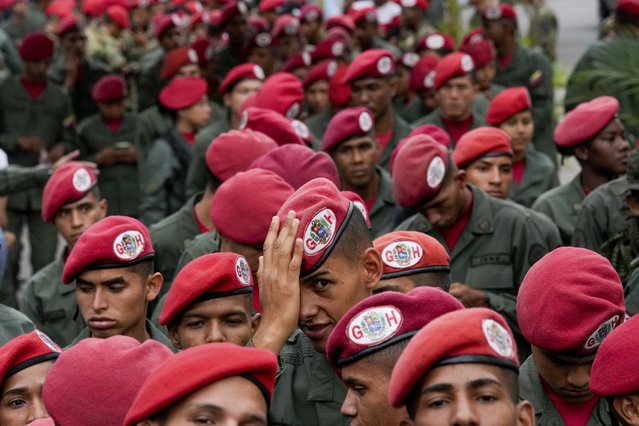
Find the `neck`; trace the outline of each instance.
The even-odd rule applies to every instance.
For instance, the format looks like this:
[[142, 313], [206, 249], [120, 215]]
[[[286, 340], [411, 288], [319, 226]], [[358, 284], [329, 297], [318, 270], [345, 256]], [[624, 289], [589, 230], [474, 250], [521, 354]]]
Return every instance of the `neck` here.
[[369, 183], [365, 186], [361, 187], [357, 187], [351, 186], [347, 183], [342, 183], [342, 190], [346, 190], [351, 191], [357, 194], [365, 201], [376, 199], [379, 193], [380, 185], [380, 175], [376, 170], [373, 177]]
[[213, 224], [210, 217], [210, 213], [211, 203], [213, 199], [214, 193], [207, 187], [202, 197], [194, 206], [195, 214], [201, 223], [205, 225], [209, 229], [213, 229]]
[[525, 151], [526, 150], [517, 152], [513, 151], [513, 155], [512, 159], [513, 163], [519, 162], [524, 160], [525, 156]]
[[176, 125], [177, 130], [181, 133], [184, 134], [193, 133], [196, 131], [195, 127], [185, 120], [181, 119], [178, 119]]
[[237, 113], [236, 113], [229, 109], [229, 113], [228, 111], [229, 116], [229, 120], [231, 127], [231, 129], [237, 129], [239, 126], [240, 118]]
[[517, 45], [514, 37], [508, 37], [498, 46], [496, 46], [496, 49], [500, 58], [506, 56], [512, 57], [514, 55]]
[[385, 134], [392, 131], [394, 127], [395, 123], [395, 117], [392, 108], [389, 107], [380, 117], [375, 117], [375, 131], [376, 135], [380, 135]]
[[467, 113], [464, 116], [460, 117], [447, 117], [442, 110], [440, 110], [440, 114], [442, 118], [442, 119], [450, 121], [457, 123], [461, 123], [467, 120], [471, 117], [472, 113], [472, 109], [469, 109]]
[[615, 175], [604, 173], [594, 169], [587, 164], [582, 164], [582, 176], [581, 178], [582, 186], [585, 192], [589, 192], [595, 189], [599, 186], [613, 179]]

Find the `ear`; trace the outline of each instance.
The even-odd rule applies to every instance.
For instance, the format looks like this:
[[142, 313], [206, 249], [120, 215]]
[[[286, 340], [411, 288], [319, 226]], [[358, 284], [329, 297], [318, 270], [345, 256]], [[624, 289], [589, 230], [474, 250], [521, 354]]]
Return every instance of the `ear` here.
[[163, 281], [163, 277], [160, 272], [155, 272], [147, 277], [147, 295], [146, 297], [148, 302], [155, 300], [159, 293], [162, 287]]
[[467, 177], [466, 170], [462, 169], [458, 169], [455, 173], [454, 179], [458, 184], [461, 189], [466, 188], [467, 184]]
[[528, 401], [525, 400], [518, 403], [516, 407], [517, 411], [517, 426], [534, 426], [536, 422], [534, 410], [532, 404]]
[[398, 78], [397, 74], [388, 80], [389, 91], [391, 96], [392, 97], [396, 96], [397, 92]]
[[628, 207], [631, 212], [633, 216], [639, 216], [639, 198], [630, 194], [626, 196], [625, 200]]
[[589, 156], [589, 152], [588, 147], [584, 146], [588, 144], [582, 144], [578, 146], [573, 148], [573, 152], [576, 158], [581, 161], [587, 161]]
[[105, 199], [101, 199], [99, 202], [99, 207], [102, 211], [102, 213], [100, 219], [102, 219], [105, 217], [106, 217], [108, 210], [108, 201]]
[[231, 101], [231, 93], [227, 91], [223, 96], [223, 102], [225, 107], [230, 107]]
[[179, 338], [177, 331], [177, 327], [175, 326], [169, 326], [167, 327], [168, 331], [168, 336], [171, 342], [175, 348], [181, 350], [183, 349], [181, 344]]
[[262, 318], [260, 313], [257, 313], [252, 316], [251, 323], [252, 334], [256, 334], [255, 333], [259, 327]]
[[624, 421], [622, 422], [631, 425], [639, 425], [639, 396], [635, 395], [626, 396], [618, 397], [614, 398], [613, 402], [613, 406], [614, 410], [619, 417]]
[[377, 286], [381, 277], [383, 268], [382, 260], [380, 252], [376, 249], [372, 247], [368, 247], [365, 251], [362, 257], [362, 264], [366, 273], [366, 288], [370, 291]]

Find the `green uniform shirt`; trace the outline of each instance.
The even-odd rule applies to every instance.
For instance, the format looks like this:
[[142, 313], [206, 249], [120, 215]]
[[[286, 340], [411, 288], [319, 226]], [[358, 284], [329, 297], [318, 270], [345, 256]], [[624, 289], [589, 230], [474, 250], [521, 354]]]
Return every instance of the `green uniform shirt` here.
[[0, 347], [12, 339], [35, 329], [34, 324], [22, 313], [10, 307], [0, 303]]
[[[156, 327], [147, 319], [146, 322], [146, 328], [149, 334], [151, 339], [155, 340], [161, 343], [170, 349], [171, 351], [176, 352], [175, 348], [168, 338]], [[77, 344], [82, 340], [91, 337], [90, 329], [86, 326], [79, 334], [65, 349], [66, 349]]]
[[155, 56], [153, 60], [144, 66], [140, 74], [138, 82], [138, 111], [142, 111], [153, 106], [156, 102], [163, 83], [160, 77], [162, 67], [165, 54], [162, 50], [162, 53]]
[[[534, 407], [537, 426], [564, 426], [565, 424], [559, 412], [543, 388], [539, 374], [531, 356], [520, 366], [519, 379], [519, 395], [521, 399], [530, 401]], [[588, 419], [586, 426], [608, 426], [612, 424], [609, 412], [609, 406], [605, 398], [600, 398]]]
[[422, 119], [434, 111], [430, 109], [424, 104], [421, 98], [418, 98], [405, 108], [403, 112], [402, 117], [409, 123], [415, 123]]
[[533, 203], [532, 209], [542, 213], [549, 217], [557, 226], [560, 232], [564, 245], [570, 245], [577, 220], [585, 195], [581, 182], [581, 172], [570, 182], [550, 190], [540, 195], [536, 202]]
[[625, 175], [602, 185], [591, 192], [584, 200], [576, 222], [572, 244], [578, 247], [584, 247], [599, 252], [602, 244], [615, 235], [624, 231], [630, 212], [625, 202], [625, 196], [627, 188], [627, 181]]
[[[438, 108], [426, 116], [411, 124], [415, 128], [424, 125], [429, 124], [434, 125], [440, 128], [446, 132], [451, 138], [451, 144], [450, 148], [453, 149], [455, 145], [455, 141], [452, 140], [452, 136], [449, 130], [444, 123]], [[471, 130], [481, 127], [486, 126], [484, 119], [484, 115], [476, 113], [476, 108], [474, 105], [472, 115], [472, 122], [471, 127], [468, 129]]]
[[639, 313], [639, 268], [635, 268], [629, 277], [626, 285], [624, 294], [625, 294], [624, 300], [625, 300], [626, 311], [628, 315], [633, 316]]
[[29, 6], [31, 10], [28, 10], [23, 19], [19, 21], [15, 16], [11, 16], [2, 24], [2, 28], [9, 36], [15, 45], [17, 46], [22, 39], [28, 34], [35, 31], [43, 31], [46, 23], [46, 19], [44, 15], [38, 11], [34, 10], [34, 6]]
[[390, 140], [382, 153], [380, 160], [378, 164], [388, 171], [390, 162], [390, 158], [394, 149], [400, 141], [408, 136], [412, 130], [412, 127], [407, 123], [398, 115], [395, 112], [395, 119], [392, 136]]
[[64, 266], [64, 257], [60, 257], [36, 273], [30, 280], [25, 288], [23, 301], [20, 308], [22, 312], [30, 318], [37, 328], [49, 336], [59, 345], [63, 347], [69, 345], [85, 326], [80, 316], [76, 319], [77, 306], [74, 284], [65, 285], [62, 281], [62, 274]]
[[527, 207], [531, 207], [541, 194], [555, 187], [559, 184], [557, 176], [555, 164], [546, 155], [532, 149], [528, 149], [525, 155], [525, 169], [520, 182], [518, 183], [513, 180], [509, 192], [509, 198], [518, 203]]
[[312, 147], [316, 151], [321, 151], [321, 142], [327, 127], [330, 120], [338, 111], [332, 108], [330, 108], [324, 111], [313, 115], [309, 117], [305, 120], [305, 123], [317, 143]]
[[380, 185], [378, 195], [369, 213], [369, 217], [371, 224], [371, 234], [373, 238], [377, 238], [385, 234], [393, 231], [395, 218], [396, 204], [392, 195], [392, 187], [390, 175], [387, 171], [378, 166], [377, 171], [380, 176]]
[[171, 130], [174, 125], [172, 118], [167, 114], [162, 113], [157, 105], [154, 105], [138, 114], [136, 127], [134, 135], [134, 142], [136, 149], [138, 160], [138, 166], [141, 172], [144, 163], [143, 159], [145, 159], [153, 143], [157, 138]]
[[[102, 197], [108, 200], [108, 210], [110, 215], [123, 215], [135, 217], [139, 216], [139, 207], [141, 200], [141, 195], [137, 164], [114, 164], [113, 165], [100, 167], [100, 174], [98, 183]], [[118, 142], [126, 142], [133, 143], [134, 136], [138, 118], [134, 114], [124, 113], [120, 127], [115, 132], [110, 129], [98, 113], [86, 119], [78, 126], [77, 133], [78, 145], [82, 152], [83, 158], [90, 161], [94, 161], [97, 154], [105, 148], [113, 146]], [[142, 161], [143, 157], [138, 156], [138, 161]]]
[[42, 187], [51, 175], [51, 168], [45, 165], [41, 165], [33, 167], [25, 167], [10, 165], [7, 168], [0, 170], [0, 196], [11, 194], [15, 192], [23, 191], [37, 187]]

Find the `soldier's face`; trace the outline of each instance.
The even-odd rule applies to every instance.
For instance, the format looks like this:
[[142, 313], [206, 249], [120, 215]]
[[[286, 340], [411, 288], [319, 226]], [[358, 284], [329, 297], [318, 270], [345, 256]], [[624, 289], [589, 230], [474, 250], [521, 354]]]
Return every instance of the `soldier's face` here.
[[500, 125], [499, 128], [505, 131], [510, 137], [514, 156], [522, 155], [531, 141], [534, 133], [534, 126], [532, 114], [531, 110], [526, 110], [513, 115]]
[[235, 115], [239, 114], [241, 107], [248, 97], [258, 92], [262, 86], [262, 81], [255, 79], [247, 79], [239, 82], [233, 87], [232, 91], [225, 94], [224, 99], [225, 104]]
[[269, 47], [253, 47], [250, 51], [248, 59], [248, 62], [251, 62], [261, 66], [264, 71], [266, 75], [270, 75], [273, 71], [274, 66], [276, 57], [273, 50]]
[[405, 96], [405, 95], [409, 94], [410, 90], [410, 70], [403, 66], [397, 66], [397, 94]]
[[106, 120], [117, 120], [121, 118], [124, 114], [125, 106], [123, 99], [122, 101], [104, 102], [98, 103], [98, 108], [102, 117]]
[[105, 217], [107, 209], [107, 202], [103, 199], [99, 200], [93, 191], [88, 194], [79, 200], [62, 206], [56, 213], [53, 222], [58, 232], [65, 241], [69, 249], [71, 250], [83, 232], [98, 221]]
[[17, 373], [6, 379], [0, 388], [0, 423], [4, 426], [23, 426], [37, 419], [42, 419], [48, 417], [47, 411], [42, 398], [42, 387], [46, 376], [53, 363], [48, 361], [27, 368]]
[[373, 291], [373, 294], [376, 294], [388, 291], [394, 291], [402, 293], [407, 293], [416, 287], [415, 283], [407, 276], [403, 276], [386, 279], [382, 279]]
[[615, 119], [601, 132], [590, 142], [586, 146], [588, 151], [587, 158], [589, 165], [598, 171], [608, 174], [616, 175], [625, 174], [626, 172], [630, 148], [627, 135], [624, 127], [619, 119]]
[[442, 187], [436, 197], [424, 204], [419, 206], [418, 210], [435, 228], [444, 229], [455, 224], [465, 208], [465, 194], [467, 181], [465, 170], [459, 170], [454, 178]]
[[184, 349], [208, 343], [221, 342], [227, 342], [245, 346], [253, 335], [259, 324], [259, 313], [255, 318], [251, 317], [252, 294], [246, 295], [237, 295], [212, 299], [196, 303], [187, 308], [179, 322], [174, 326], [169, 326], [169, 336], [177, 349]]
[[329, 84], [327, 80], [322, 80], [314, 83], [309, 86], [305, 93], [305, 104], [309, 106], [313, 114], [314, 113], [318, 113], [324, 111], [330, 107], [329, 94]]
[[347, 389], [347, 393], [340, 412], [349, 419], [349, 424], [353, 426], [361, 425], [368, 426], [375, 426], [398, 425], [404, 419], [408, 420], [408, 415], [405, 408], [397, 409], [391, 406], [388, 401], [388, 385], [392, 368], [379, 362], [373, 362], [363, 359], [342, 368], [341, 375]]
[[442, 117], [454, 121], [461, 121], [466, 119], [472, 113], [472, 105], [476, 92], [475, 86], [469, 73], [467, 75], [450, 79], [441, 87], [436, 92], [436, 94]]
[[493, 82], [496, 75], [496, 65], [494, 60], [488, 64], [480, 68], [476, 68], [475, 75], [477, 84], [481, 90], [488, 90]]
[[367, 188], [371, 183], [375, 177], [376, 173], [375, 167], [379, 156], [379, 145], [375, 139], [371, 136], [366, 136], [362, 137], [357, 137], [343, 142], [335, 148], [332, 155], [339, 172], [342, 183], [343, 189], [354, 191]]
[[211, 115], [212, 110], [207, 96], [205, 94], [202, 98], [189, 108], [182, 110], [178, 112], [179, 117], [187, 121], [190, 125], [196, 129], [199, 129], [205, 126], [209, 122]]
[[512, 170], [512, 158], [508, 156], [498, 156], [496, 157], [483, 157], [473, 162], [466, 167], [466, 173], [468, 182], [474, 185], [492, 197], [506, 199], [513, 179]]
[[366, 78], [352, 82], [352, 101], [354, 106], [361, 106], [366, 107], [372, 111], [375, 118], [381, 117], [390, 107], [392, 98], [395, 94], [395, 84], [394, 80], [373, 78]]
[[38, 61], [24, 61], [24, 71], [25, 77], [29, 80], [34, 82], [38, 82], [45, 81], [48, 69], [51, 63], [51, 57]]
[[294, 55], [303, 51], [303, 47], [299, 34], [294, 36], [284, 36], [280, 37], [278, 41], [279, 45], [278, 48], [278, 52], [279, 56], [282, 61], [286, 61]]

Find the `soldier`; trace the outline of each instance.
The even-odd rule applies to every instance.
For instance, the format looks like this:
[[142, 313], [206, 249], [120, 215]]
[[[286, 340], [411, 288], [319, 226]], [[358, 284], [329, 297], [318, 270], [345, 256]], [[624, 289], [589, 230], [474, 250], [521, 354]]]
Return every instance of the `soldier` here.
[[222, 79], [231, 68], [247, 61], [246, 52], [248, 45], [247, 7], [243, 1], [237, 0], [231, 0], [222, 7], [218, 25], [220, 29], [228, 35], [228, 41], [226, 46], [217, 56], [218, 63], [217, 74]]
[[388, 385], [393, 368], [402, 352], [412, 337], [423, 327], [436, 318], [449, 312], [463, 309], [463, 305], [453, 297], [439, 289], [422, 287], [414, 289], [406, 294], [391, 292], [370, 296], [352, 307], [339, 321], [329, 338], [326, 351], [328, 360], [337, 371], [347, 387], [347, 393], [341, 409], [342, 414], [359, 424], [399, 425], [408, 421], [408, 414], [404, 407], [392, 408], [388, 402]]
[[448, 34], [440, 32], [433, 32], [420, 39], [415, 48], [415, 52], [422, 57], [433, 54], [441, 58], [442, 58], [455, 51], [455, 43], [453, 38]]
[[48, 414], [42, 398], [42, 390], [43, 382], [54, 362], [62, 352], [61, 348], [42, 332], [35, 330], [11, 340], [0, 348], [0, 392], [3, 402], [0, 406], [0, 423], [7, 426], [20, 426], [30, 424], [36, 420], [48, 418]]
[[417, 122], [430, 114], [438, 107], [438, 103], [433, 86], [435, 69], [440, 61], [439, 57], [433, 54], [429, 54], [420, 58], [411, 71], [410, 82], [410, 90], [417, 94], [417, 100], [406, 108], [403, 114], [407, 122]]
[[140, 209], [140, 217], [144, 223], [152, 224], [177, 211], [186, 202], [186, 175], [196, 132], [207, 124], [210, 118], [211, 110], [207, 95], [208, 85], [204, 79], [197, 77], [181, 77], [170, 82], [162, 91], [159, 98], [160, 104], [170, 112], [174, 122], [173, 128], [154, 142], [145, 160], [141, 180], [143, 199]]
[[163, 282], [162, 275], [154, 271], [153, 260], [154, 250], [147, 230], [142, 223], [134, 219], [122, 216], [109, 216], [99, 221], [84, 232], [70, 252], [65, 263], [62, 276], [63, 283], [68, 284], [75, 282], [75, 293], [80, 313], [87, 326], [70, 345], [74, 345], [82, 340], [91, 337], [106, 338], [116, 335], [123, 335], [135, 338], [141, 342], [151, 339], [157, 340], [171, 349], [172, 345], [165, 336], [146, 319], [148, 303], [157, 297]]
[[84, 327], [82, 321], [77, 320], [77, 306], [73, 287], [62, 283], [62, 274], [66, 259], [82, 234], [91, 226], [106, 216], [107, 210], [107, 201], [101, 198], [96, 176], [90, 168], [80, 163], [73, 162], [56, 170], [47, 183], [43, 192], [42, 213], [44, 221], [52, 223], [66, 244], [64, 254], [35, 274], [28, 283], [25, 289], [21, 309], [34, 323], [38, 329], [43, 330], [61, 345], [66, 346], [73, 340]]
[[300, 11], [301, 33], [308, 44], [312, 46], [316, 46], [320, 42], [323, 24], [323, 11], [317, 4], [309, 3], [301, 7]]
[[99, 185], [102, 196], [109, 202], [109, 213], [134, 217], [139, 216], [139, 206], [141, 198], [137, 168], [138, 158], [136, 149], [133, 143], [137, 119], [136, 115], [125, 111], [125, 101], [127, 97], [126, 82], [120, 75], [109, 75], [101, 78], [93, 87], [92, 98], [100, 112], [89, 117], [78, 125], [77, 134], [78, 144], [83, 153], [83, 158], [97, 162], [100, 169], [100, 178]]
[[550, 61], [541, 53], [522, 46], [516, 39], [517, 19], [515, 9], [511, 6], [503, 3], [486, 8], [482, 14], [484, 33], [486, 37], [494, 42], [497, 53], [497, 73], [494, 82], [505, 87], [522, 86], [527, 87], [531, 98], [535, 132], [533, 142], [536, 149], [546, 154], [554, 160], [556, 153], [552, 140], [553, 120], [553, 100], [554, 96], [553, 81], [553, 73]]
[[[32, 33], [23, 40], [19, 52], [25, 64], [24, 74], [5, 81], [0, 88], [0, 112], [2, 133], [0, 137], [0, 147], [8, 154], [10, 163], [25, 166], [32, 166], [46, 161], [54, 162], [64, 154], [67, 138], [65, 126], [73, 123], [73, 116], [68, 98], [60, 88], [46, 81], [46, 74], [53, 54], [54, 43], [45, 33]], [[55, 228], [42, 222], [40, 209], [42, 196], [41, 186], [22, 192], [12, 194], [8, 202], [9, 231], [13, 232], [20, 242], [23, 225], [28, 223], [31, 249], [31, 263], [35, 272], [52, 261], [57, 243]], [[7, 271], [2, 288], [2, 301], [11, 306], [16, 306], [15, 294], [20, 247], [10, 252]]]
[[402, 29], [397, 44], [400, 49], [405, 52], [414, 51], [417, 41], [421, 39], [428, 34], [435, 31], [434, 23], [428, 20], [427, 15], [429, 7], [429, 2], [425, 0], [402, 0], [400, 3], [402, 7], [401, 19]]
[[[398, 225], [397, 230], [412, 230], [427, 233], [438, 239], [448, 250], [451, 255], [451, 267], [452, 281], [450, 293], [459, 299], [467, 307], [490, 307], [501, 313], [509, 322], [514, 330], [518, 330], [516, 306], [516, 295], [521, 281], [529, 268], [550, 249], [536, 218], [521, 206], [489, 196], [474, 186], [469, 185], [466, 171], [457, 167], [450, 158], [446, 148], [428, 136], [419, 136], [409, 138], [396, 155], [392, 174], [393, 194], [399, 206], [418, 210], [416, 214]], [[509, 229], [506, 235], [497, 229]], [[521, 351], [525, 350], [525, 343], [522, 339]]]
[[[564, 244], [569, 244], [571, 240], [583, 241], [582, 234], [595, 232], [589, 230], [577, 236], [577, 229], [585, 230], [585, 228], [575, 228], [585, 196], [599, 186], [626, 172], [629, 150], [629, 146], [625, 129], [618, 117], [619, 103], [613, 97], [600, 97], [588, 102], [584, 103], [566, 115], [564, 119], [555, 129], [555, 142], [563, 155], [574, 155], [581, 166], [581, 172], [571, 182], [542, 194], [533, 205], [534, 209], [545, 214], [555, 222], [560, 230]], [[625, 218], [619, 210], [616, 214], [618, 218]], [[605, 240], [603, 240], [592, 250], [597, 250]], [[623, 223], [619, 225], [623, 228]]]
[[486, 40], [482, 39], [461, 46], [460, 51], [469, 55], [473, 60], [475, 68], [474, 74], [479, 93], [489, 102], [499, 93], [504, 89], [504, 87], [494, 83], [497, 68], [496, 55], [494, 45], [491, 40]]
[[[312, 145], [306, 140], [302, 136], [309, 138], [311, 137], [310, 133], [304, 124], [297, 120], [292, 120], [285, 117], [280, 113], [270, 109], [254, 107], [249, 107], [243, 111], [240, 126], [240, 130], [249, 129], [262, 134], [266, 135], [275, 141], [279, 145], [293, 144], [300, 145]], [[295, 110], [300, 103], [296, 101], [288, 109]], [[282, 99], [281, 102], [285, 105], [293, 100]], [[272, 102], [277, 102], [276, 98]]]
[[[608, 402], [592, 395], [589, 385], [591, 364], [601, 343], [612, 330], [623, 322], [625, 313], [622, 286], [618, 276], [608, 261], [601, 256], [586, 249], [568, 247], [555, 249], [545, 256], [530, 269], [523, 281], [517, 299], [519, 322], [523, 335], [532, 344], [532, 355], [520, 367], [519, 386], [522, 398], [529, 400], [534, 406], [538, 425], [567, 424], [571, 423], [604, 425], [611, 424]], [[579, 318], [579, 321], [566, 321], [566, 318]]]
[[338, 65], [334, 60], [325, 60], [312, 66], [303, 80], [303, 84], [305, 92], [305, 105], [307, 106], [309, 115], [319, 114], [329, 110], [331, 106], [329, 98], [329, 82], [337, 69]]
[[543, 193], [550, 190], [559, 184], [555, 164], [545, 155], [535, 150], [531, 144], [534, 132], [534, 124], [532, 114], [532, 104], [527, 89], [523, 87], [512, 87], [496, 95], [490, 104], [486, 116], [486, 120], [489, 125], [499, 128], [509, 135], [512, 152], [512, 169], [513, 181], [507, 196], [514, 201], [527, 207], [531, 206], [538, 198]]
[[266, 75], [270, 75], [275, 72], [276, 62], [276, 53], [272, 38], [268, 29], [268, 23], [262, 18], [258, 16], [253, 16], [249, 21], [249, 27], [248, 31], [251, 36], [248, 41], [247, 54], [247, 61], [259, 65], [264, 71]]
[[413, 337], [401, 355], [392, 373], [389, 388], [389, 399], [393, 407], [405, 406], [414, 426], [440, 424], [482, 424], [493, 423], [523, 426], [535, 425], [533, 407], [529, 401], [520, 399], [517, 385], [518, 367], [517, 349], [510, 329], [502, 317], [493, 311], [481, 307], [450, 312], [432, 320]]
[[398, 59], [397, 57], [395, 66], [396, 70], [396, 93], [393, 99], [393, 103], [394, 107], [398, 112], [402, 118], [408, 121], [406, 114], [410, 112], [411, 107], [417, 100], [414, 92], [410, 90], [410, 85], [411, 71], [420, 59], [418, 55], [412, 52], [402, 54]]
[[558, 22], [554, 12], [547, 4], [545, 0], [532, 0], [530, 3], [533, 9], [533, 14], [531, 19], [529, 31], [532, 41], [532, 45], [538, 48], [552, 61], [556, 61], [556, 51], [558, 27]]
[[229, 342], [243, 346], [248, 343], [259, 325], [260, 313], [252, 314], [254, 284], [248, 263], [243, 256], [233, 253], [211, 253], [195, 259], [184, 267], [177, 276], [166, 299], [159, 321], [161, 325], [167, 326], [170, 338], [176, 348], [181, 350], [200, 345], [217, 342]]
[[474, 76], [474, 66], [472, 58], [466, 54], [458, 52], [449, 54], [437, 64], [434, 74], [433, 81], [432, 85], [438, 104], [438, 108], [427, 116], [415, 122], [412, 126], [419, 126], [425, 124], [433, 124], [445, 130], [451, 137], [453, 145], [468, 131], [485, 125], [483, 114], [474, 108], [474, 102], [476, 98], [476, 90]]
[[111, 71], [118, 72], [127, 73], [129, 70], [126, 58], [123, 53], [123, 33], [128, 31], [130, 27], [129, 11], [123, 5], [115, 4], [106, 8], [101, 22], [94, 21], [95, 25], [89, 27], [86, 33], [87, 36], [86, 43], [87, 56], [108, 66]]
[[380, 29], [379, 29], [377, 12], [374, 6], [370, 5], [356, 9], [352, 7], [348, 9], [348, 16], [350, 16], [354, 24], [353, 39], [356, 48], [354, 52], [355, 59], [364, 51], [372, 49], [379, 49], [388, 51], [394, 59], [400, 56], [400, 52], [398, 48], [385, 40], [379, 36]]
[[322, 142], [321, 150], [330, 154], [338, 169], [341, 180], [341, 189], [356, 192], [364, 201], [366, 210], [372, 226], [371, 235], [375, 238], [391, 231], [394, 225], [395, 209], [395, 203], [392, 197], [390, 174], [377, 164], [380, 154], [380, 148], [374, 132], [375, 121], [370, 110], [362, 107], [353, 107], [342, 110], [333, 117], [329, 123]]
[[[225, 343], [214, 343], [201, 346], [178, 354], [164, 363], [143, 384], [126, 417], [125, 426], [133, 426], [141, 424], [156, 425], [166, 421], [172, 424], [186, 424], [194, 418], [209, 423], [253, 425], [265, 426], [278, 366], [275, 356], [267, 351], [254, 348], [245, 348]], [[175, 381], [176, 374], [181, 377], [178, 385]], [[167, 389], [159, 393], [158, 389]]]
[[373, 241], [373, 245], [382, 254], [383, 272], [379, 284], [373, 291], [374, 294], [390, 291], [398, 291], [402, 293], [407, 293], [413, 289], [422, 286], [438, 287], [448, 293], [451, 281], [450, 270], [450, 257], [443, 246], [435, 238], [422, 233], [411, 231], [395, 231], [382, 236]]
[[2, 55], [2, 59], [0, 62], [0, 83], [7, 79], [12, 75], [20, 74], [22, 70], [22, 64], [16, 49], [13, 44], [13, 43], [5, 31], [0, 28], [0, 52]]
[[7, 342], [16, 337], [34, 330], [35, 327], [29, 318], [20, 312], [10, 307], [0, 303], [0, 348], [7, 343]]
[[397, 113], [393, 107], [392, 100], [395, 93], [396, 82], [394, 72], [394, 63], [392, 55], [389, 51], [378, 49], [372, 49], [357, 56], [349, 66], [343, 78], [343, 82], [351, 85], [354, 106], [360, 106], [368, 108], [373, 114], [375, 120], [374, 125], [375, 136], [380, 145], [381, 155], [378, 161], [381, 167], [387, 169], [391, 154], [398, 142], [410, 133], [410, 127]]
[[268, 77], [256, 95], [255, 100], [254, 107], [268, 109], [272, 110], [289, 119], [297, 119], [301, 116], [303, 109], [304, 94], [302, 81], [290, 73], [282, 72], [278, 72]]
[[299, 19], [291, 15], [285, 14], [277, 17], [271, 31], [271, 35], [276, 48], [278, 59], [284, 64], [290, 59], [303, 52], [306, 40], [302, 37]]
[[43, 13], [39, 11], [37, 7], [24, 0], [9, 1], [9, 6], [11, 10], [10, 16], [2, 23], [2, 28], [10, 38], [13, 43], [17, 48], [24, 38], [30, 33], [44, 30], [45, 24], [45, 17]]

